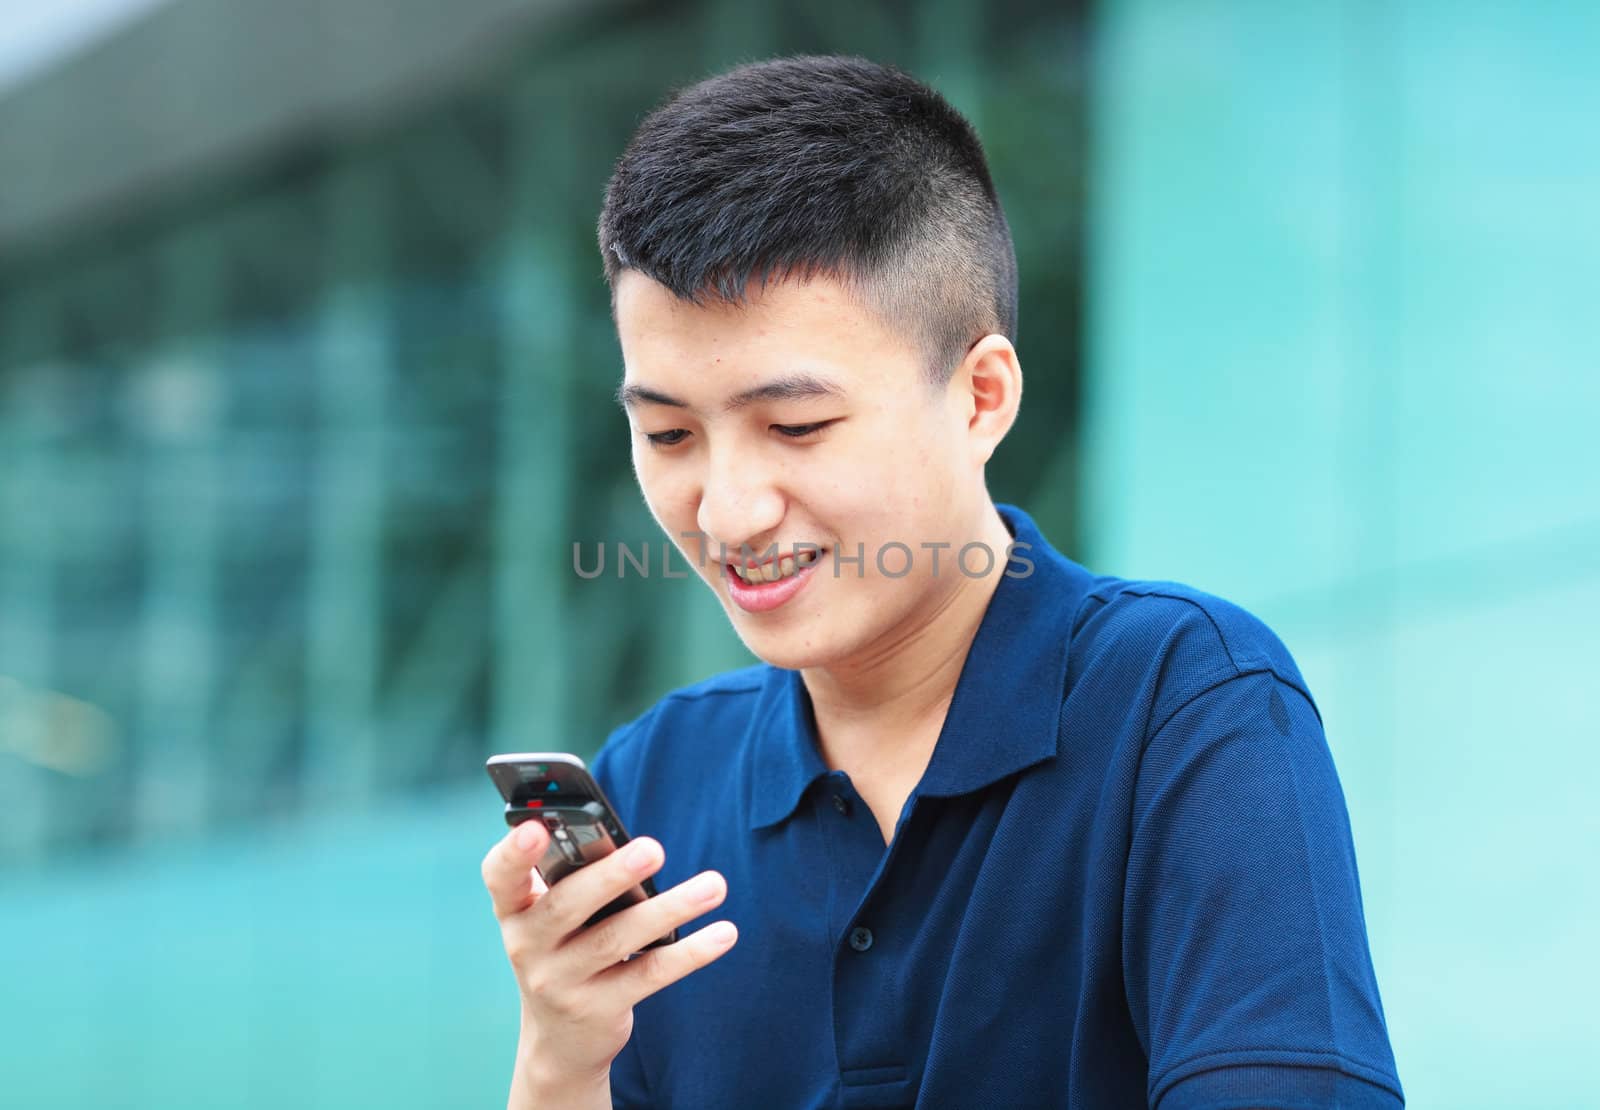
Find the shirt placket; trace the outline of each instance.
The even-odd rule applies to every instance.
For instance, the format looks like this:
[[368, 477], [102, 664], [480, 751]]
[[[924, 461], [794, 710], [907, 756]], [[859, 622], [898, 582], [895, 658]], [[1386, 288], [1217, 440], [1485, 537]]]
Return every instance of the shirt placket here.
[[906, 939], [887, 934], [875, 912], [874, 890], [881, 880], [887, 854], [877, 822], [843, 771], [827, 775], [813, 804], [828, 851], [830, 894], [830, 935], [835, 943], [832, 958], [834, 1032], [840, 1072], [840, 1106], [853, 1108], [904, 1106], [908, 1093], [902, 1029], [893, 989], [895, 951], [902, 951]]

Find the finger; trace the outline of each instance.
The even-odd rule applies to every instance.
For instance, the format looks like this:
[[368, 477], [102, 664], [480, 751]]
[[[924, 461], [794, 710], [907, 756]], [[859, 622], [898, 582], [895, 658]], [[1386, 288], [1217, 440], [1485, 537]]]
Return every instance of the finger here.
[[586, 978], [602, 971], [638, 952], [679, 926], [700, 916], [722, 903], [728, 893], [725, 879], [716, 871], [705, 871], [660, 894], [612, 915], [580, 931], [562, 951], [573, 960], [574, 970]]
[[599, 1005], [616, 1009], [631, 1008], [654, 993], [718, 959], [733, 947], [738, 938], [737, 930], [731, 921], [716, 921], [670, 945], [651, 949], [632, 959], [608, 969], [590, 981]]
[[596, 912], [658, 870], [664, 861], [664, 853], [659, 843], [652, 838], [642, 837], [630, 841], [620, 849], [595, 862], [587, 864], [557, 883], [539, 900], [538, 929], [550, 944], [559, 943], [583, 926]]
[[488, 851], [482, 863], [482, 877], [491, 897], [497, 917], [504, 917], [526, 909], [545, 893], [545, 886], [533, 869], [548, 847], [550, 837], [540, 822], [529, 820], [512, 829]]

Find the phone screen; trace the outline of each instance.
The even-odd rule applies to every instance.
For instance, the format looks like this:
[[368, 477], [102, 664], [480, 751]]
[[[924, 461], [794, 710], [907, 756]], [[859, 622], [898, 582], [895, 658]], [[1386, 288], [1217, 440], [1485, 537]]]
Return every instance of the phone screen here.
[[[507, 824], [514, 827], [528, 820], [541, 820], [550, 835], [550, 845], [536, 867], [547, 886], [552, 886], [577, 870], [614, 852], [630, 839], [615, 812], [580, 757], [569, 753], [511, 753], [491, 757], [485, 766], [505, 802], [504, 816]], [[657, 894], [652, 880], [647, 878], [599, 910], [585, 924], [590, 925]], [[645, 947], [672, 943], [677, 937], [674, 930]]]

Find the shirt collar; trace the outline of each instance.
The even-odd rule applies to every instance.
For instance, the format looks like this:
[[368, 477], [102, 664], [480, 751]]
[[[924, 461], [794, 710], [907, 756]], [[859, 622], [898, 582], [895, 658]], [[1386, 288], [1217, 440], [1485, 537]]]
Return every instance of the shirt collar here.
[[[1013, 534], [1017, 553], [997, 586], [967, 656], [931, 760], [916, 790], [917, 795], [954, 796], [976, 791], [1056, 754], [1059, 712], [1065, 693], [1070, 622], [1094, 580], [1089, 572], [1051, 547], [1029, 515], [1013, 505], [996, 505]], [[798, 671], [769, 667], [745, 743], [751, 829], [777, 824], [792, 814], [811, 783], [829, 772], [819, 753], [810, 700]]]

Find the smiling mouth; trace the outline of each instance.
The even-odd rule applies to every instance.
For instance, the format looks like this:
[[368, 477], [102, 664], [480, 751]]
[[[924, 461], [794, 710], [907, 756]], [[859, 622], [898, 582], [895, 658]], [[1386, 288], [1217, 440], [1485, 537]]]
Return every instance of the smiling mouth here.
[[726, 565], [746, 585], [761, 585], [778, 581], [792, 576], [816, 562], [822, 552], [807, 549], [796, 554], [784, 555], [777, 559], [754, 567], [746, 567], [731, 563]]

